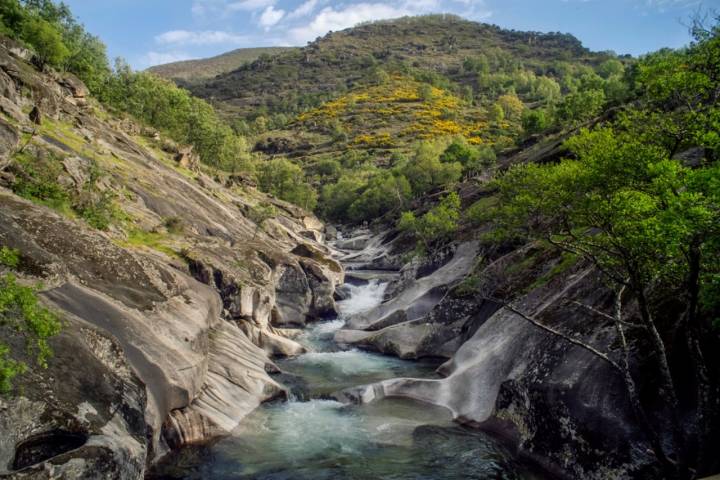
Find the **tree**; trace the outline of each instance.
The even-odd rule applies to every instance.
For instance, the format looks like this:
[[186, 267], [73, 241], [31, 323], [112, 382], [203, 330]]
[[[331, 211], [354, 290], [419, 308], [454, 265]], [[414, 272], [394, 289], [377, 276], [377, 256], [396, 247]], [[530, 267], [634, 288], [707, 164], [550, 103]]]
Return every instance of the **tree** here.
[[603, 90], [587, 90], [568, 94], [557, 107], [557, 115], [558, 119], [569, 124], [578, 124], [589, 120], [595, 117], [600, 113], [605, 102], [605, 95]]
[[61, 33], [49, 22], [39, 17], [30, 17], [23, 23], [22, 34], [22, 39], [32, 46], [35, 52], [35, 60], [39, 68], [43, 69], [48, 65], [59, 66], [66, 60], [70, 53], [63, 41]]
[[460, 217], [460, 198], [456, 192], [452, 192], [443, 198], [438, 205], [420, 217], [416, 217], [414, 213], [409, 211], [402, 214], [398, 222], [398, 229], [408, 232], [418, 238], [423, 248], [424, 253], [431, 253], [433, 243], [443, 240], [447, 240], [458, 228], [458, 221]]
[[348, 210], [348, 216], [353, 222], [358, 222], [377, 218], [394, 211], [403, 207], [410, 198], [412, 194], [411, 186], [406, 178], [402, 175], [385, 171], [374, 176], [370, 180], [366, 188], [355, 201], [353, 201]]
[[494, 164], [496, 157], [494, 152], [491, 147], [487, 146], [476, 147], [469, 145], [464, 138], [460, 137], [453, 140], [453, 141], [440, 156], [440, 160], [444, 163], [460, 163], [463, 168], [463, 172], [468, 178], [479, 174], [482, 170], [490, 167]]
[[295, 204], [309, 210], [313, 210], [317, 203], [317, 193], [303, 180], [304, 176], [302, 170], [299, 166], [284, 158], [277, 158], [261, 163], [258, 167], [258, 185], [260, 189], [281, 199]]
[[525, 107], [521, 100], [518, 98], [516, 94], [506, 94], [498, 97], [497, 103], [502, 109], [504, 113], [504, 118], [511, 120], [519, 120]]
[[[716, 237], [720, 231], [720, 188], [720, 170], [717, 166], [693, 171], [670, 159], [667, 150], [631, 132], [608, 128], [602, 128], [591, 132], [587, 130], [567, 142], [567, 148], [576, 155], [577, 160], [566, 160], [554, 165], [527, 165], [511, 168], [499, 182], [501, 205], [496, 212], [499, 226], [515, 233], [543, 239], [561, 249], [581, 256], [596, 266], [614, 286], [620, 305], [625, 290], [637, 304], [641, 328], [632, 331], [647, 344], [658, 375], [658, 387], [671, 415], [673, 447], [665, 447], [654, 426], [649, 423], [645, 409], [633, 388], [634, 380], [627, 364], [621, 368], [640, 423], [644, 426], [656, 454], [667, 470], [682, 474], [688, 467], [688, 443], [678, 417], [679, 391], [671, 370], [669, 358], [649, 295], [653, 286], [685, 284], [691, 293], [685, 318], [691, 319], [689, 325], [697, 324], [702, 273], [717, 269]], [[693, 346], [690, 352], [701, 372], [706, 370], [699, 347]], [[623, 318], [615, 318], [621, 338], [625, 337]], [[699, 380], [700, 398], [710, 395]], [[696, 339], [695, 326], [686, 331], [690, 339]], [[679, 318], [675, 329], [684, 329], [684, 318]]]
[[602, 63], [598, 68], [597, 71], [600, 76], [606, 79], [616, 76], [622, 76], [625, 71], [625, 67], [623, 63], [615, 58], [611, 58]]
[[546, 110], [540, 109], [533, 110], [528, 110], [523, 113], [522, 122], [523, 130], [529, 134], [536, 134], [545, 131], [550, 126], [550, 122]]
[[414, 196], [422, 195], [435, 188], [446, 186], [458, 181], [462, 175], [462, 165], [458, 162], [441, 162], [440, 155], [443, 149], [443, 144], [426, 141], [420, 143], [416, 149], [413, 161], [407, 163], [400, 171], [410, 183]]

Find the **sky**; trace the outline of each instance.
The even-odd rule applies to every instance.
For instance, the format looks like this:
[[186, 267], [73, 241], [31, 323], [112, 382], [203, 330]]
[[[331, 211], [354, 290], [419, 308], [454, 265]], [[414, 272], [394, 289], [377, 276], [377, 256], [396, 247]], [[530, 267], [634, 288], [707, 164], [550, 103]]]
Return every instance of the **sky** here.
[[720, 10], [720, 0], [339, 0], [64, 0], [89, 31], [101, 37], [106, 44], [111, 58], [122, 57], [137, 69], [180, 60], [209, 57], [238, 48], [265, 46], [301, 46], [328, 32], [351, 27], [359, 22], [431, 13], [453, 13], [472, 20], [496, 24], [504, 28], [545, 32], [554, 31], [573, 34], [592, 50], [612, 50], [620, 54], [640, 55], [664, 47], [679, 48], [690, 41], [687, 25], [691, 16], [698, 11]]

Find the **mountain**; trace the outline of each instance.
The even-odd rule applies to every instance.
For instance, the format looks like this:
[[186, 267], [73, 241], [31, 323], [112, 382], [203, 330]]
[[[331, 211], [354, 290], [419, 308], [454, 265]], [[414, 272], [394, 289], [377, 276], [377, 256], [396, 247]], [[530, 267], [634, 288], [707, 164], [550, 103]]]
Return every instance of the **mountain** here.
[[258, 108], [270, 112], [294, 112], [332, 97], [361, 83], [379, 68], [392, 72], [421, 72], [431, 78], [433, 74], [441, 75], [453, 83], [478, 87], [475, 71], [463, 67], [464, 61], [484, 55], [491, 69], [508, 69], [520, 64], [537, 73], [547, 72], [557, 60], [596, 66], [607, 56], [590, 52], [574, 36], [556, 33], [521, 32], [470, 21], [451, 15], [429, 15], [368, 23], [338, 32], [332, 32], [302, 48], [294, 49], [260, 59], [192, 87], [192, 92], [203, 98], [212, 99], [229, 112], [242, 116], [258, 113]]
[[185, 85], [190, 85], [205, 81], [219, 75], [232, 71], [256, 60], [263, 55], [271, 55], [294, 49], [290, 47], [259, 47], [257, 48], [240, 48], [211, 58], [194, 60], [179, 61], [150, 67], [148, 71]]

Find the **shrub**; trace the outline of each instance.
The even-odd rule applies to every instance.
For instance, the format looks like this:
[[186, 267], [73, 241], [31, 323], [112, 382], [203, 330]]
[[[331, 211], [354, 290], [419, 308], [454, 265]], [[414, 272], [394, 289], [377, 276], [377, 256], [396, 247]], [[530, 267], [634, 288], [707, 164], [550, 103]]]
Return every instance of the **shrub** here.
[[[33, 357], [39, 367], [46, 368], [52, 352], [47, 340], [60, 332], [61, 323], [55, 314], [40, 304], [37, 295], [37, 288], [23, 286], [18, 284], [14, 275], [8, 274], [0, 278], [0, 327], [7, 331], [9, 335], [17, 335], [24, 339], [26, 349]], [[28, 367], [23, 361], [12, 357], [13, 353], [11, 348], [6, 344], [0, 342], [0, 393], [6, 393], [11, 390], [14, 378], [26, 371]]]
[[2, 265], [14, 269], [19, 265], [20, 261], [20, 255], [18, 250], [9, 248], [5, 246], [0, 247], [0, 265]]

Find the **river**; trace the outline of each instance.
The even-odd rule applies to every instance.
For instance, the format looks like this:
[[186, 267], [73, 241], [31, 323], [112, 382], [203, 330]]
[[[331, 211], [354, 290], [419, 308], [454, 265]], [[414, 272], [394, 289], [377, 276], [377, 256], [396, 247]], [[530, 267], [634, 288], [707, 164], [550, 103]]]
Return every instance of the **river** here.
[[345, 388], [397, 377], [434, 377], [437, 364], [432, 362], [413, 362], [354, 349], [344, 349], [333, 341], [333, 336], [349, 316], [369, 310], [381, 303], [386, 284], [373, 280], [364, 285], [350, 286], [350, 298], [339, 303], [340, 317], [336, 320], [311, 324], [298, 339], [311, 351], [301, 356], [276, 361], [283, 373], [278, 380], [291, 388], [290, 400], [264, 404], [245, 419], [231, 435], [209, 445], [184, 448], [155, 468], [148, 477], [154, 479], [255, 479], [291, 480], [354, 479], [535, 479], [487, 434], [455, 424], [446, 410], [401, 399], [387, 399], [366, 405], [346, 405], [332, 399], [331, 394]]

